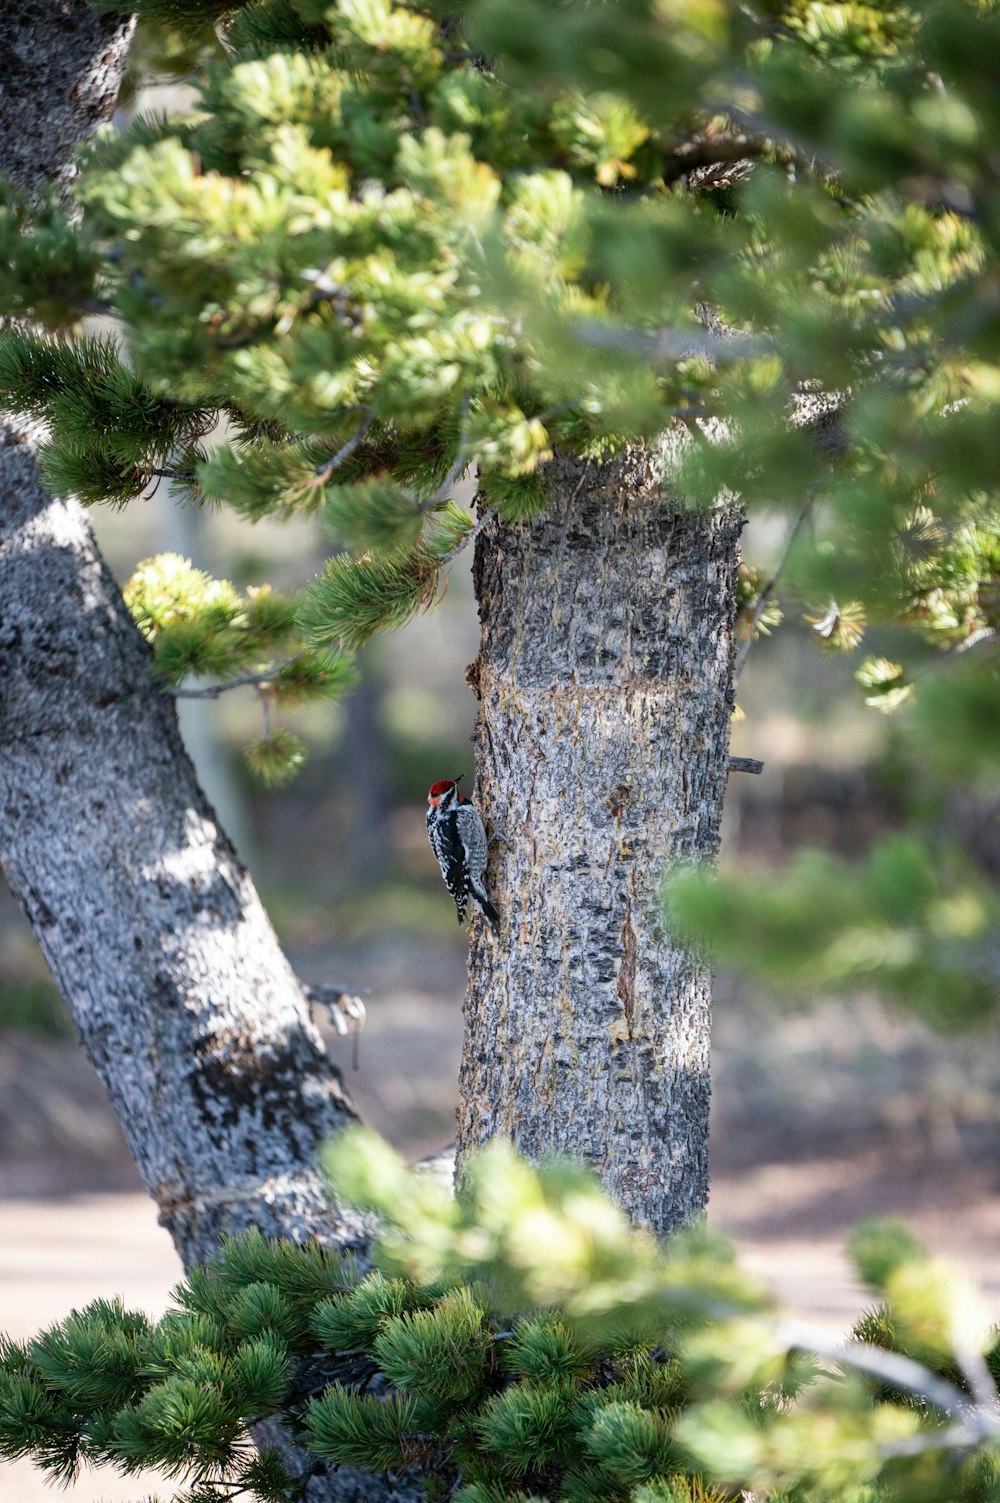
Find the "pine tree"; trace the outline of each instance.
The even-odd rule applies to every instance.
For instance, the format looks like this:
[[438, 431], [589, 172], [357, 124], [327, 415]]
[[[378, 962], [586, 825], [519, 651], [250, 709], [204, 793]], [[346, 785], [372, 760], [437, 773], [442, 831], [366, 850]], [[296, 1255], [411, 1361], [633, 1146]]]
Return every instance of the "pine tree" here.
[[[863, 1328], [934, 1369], [908, 1408], [857, 1382], [794, 1406], [804, 1374], [739, 1319], [684, 1349], [687, 1377], [726, 1370], [717, 1395], [687, 1410], [663, 1316], [692, 1298], [733, 1298], [738, 1283], [697, 1252], [665, 1286], [657, 1254], [571, 1179], [566, 1202], [469, 1155], [497, 1132], [535, 1156], [556, 1146], [597, 1163], [631, 1217], [662, 1230], [690, 1218], [705, 1196], [708, 969], [678, 929], [727, 934], [742, 957], [793, 976], [803, 938], [825, 942], [814, 985], [876, 970], [885, 989], [946, 1026], [995, 1009], [990, 894], [905, 841], [876, 850], [834, 922], [845, 879], [815, 860], [770, 893], [673, 883], [673, 931], [660, 924], [660, 872], [715, 851], [733, 697], [733, 646], [779, 624], [775, 586], [738, 567], [741, 508], [784, 508], [790, 520], [781, 604], [802, 603], [820, 646], [847, 652], [874, 640], [857, 678], [875, 708], [914, 707], [942, 767], [994, 768], [1000, 551], [996, 504], [997, 8], [960, 0], [889, 6], [604, 3], [556, 8], [536, 0], [477, 0], [460, 11], [371, 0], [261, 0], [231, 7], [151, 0], [141, 8], [199, 68], [200, 111], [95, 140], [67, 196], [66, 148], [109, 110], [127, 24], [95, 16], [37, 52], [57, 71], [22, 97], [54, 130], [26, 130], [21, 94], [4, 95], [1, 307], [0, 394], [23, 425], [4, 451], [3, 859], [126, 1123], [142, 1167], [189, 1262], [202, 1260], [223, 1229], [258, 1226], [360, 1245], [365, 1223], [326, 1205], [311, 1162], [317, 1142], [351, 1116], [250, 887], [189, 776], [164, 689], [196, 671], [258, 681], [268, 704], [345, 687], [351, 649], [435, 602], [445, 573], [472, 542], [485, 637], [476, 670], [479, 799], [498, 842], [490, 875], [504, 918], [500, 946], [474, 924], [459, 1147], [472, 1209], [425, 1205], [386, 1170], [408, 1234], [378, 1282], [253, 1247], [229, 1249], [230, 1275], [192, 1275], [186, 1314], [155, 1332], [104, 1306], [3, 1361], [3, 1443], [66, 1473], [81, 1453], [201, 1469], [200, 1498], [224, 1475], [277, 1500], [303, 1490], [272, 1451], [244, 1451], [246, 1422], [300, 1424], [317, 1457], [374, 1468], [417, 1463], [447, 1489], [467, 1470], [466, 1501], [515, 1496], [691, 1498], [695, 1472], [796, 1497], [991, 1497], [995, 1491], [980, 1331], [970, 1339], [962, 1294], [892, 1235], [859, 1247], [859, 1264], [890, 1304]], [[197, 505], [221, 501], [250, 518], [321, 510], [343, 547], [300, 601], [244, 596], [174, 560], [149, 561], [130, 586], [131, 625], [65, 496], [122, 503], [165, 475]], [[319, 1374], [308, 1417], [288, 1399], [313, 1340], [364, 1368]], [[250, 756], [272, 780], [292, 771], [301, 751], [273, 724]], [[316, 1472], [301, 1480], [315, 1498], [390, 1495], [395, 1487]], [[586, 1315], [603, 1289], [607, 1309], [639, 1325], [635, 1356]], [[81, 316], [117, 314], [129, 347], [76, 336]], [[52, 503], [33, 481], [24, 433], [41, 418], [51, 431], [40, 458]], [[479, 520], [455, 509], [452, 488], [476, 464]], [[91, 858], [111, 819], [124, 860], [106, 875]], [[970, 1458], [959, 1476], [924, 1462], [949, 1447]], [[543, 1225], [566, 1257], [531, 1257]], [[210, 452], [205, 434], [221, 412], [230, 438]], [[391, 1385], [388, 1400], [353, 1391], [372, 1376]], [[94, 78], [95, 36], [117, 52]], [[204, 966], [204, 932], [231, 946]]]
[[[994, 483], [996, 194], [992, 161], [994, 8], [952, 0], [902, 7], [652, 5], [643, 0], [561, 9], [532, 0], [478, 0], [459, 14], [374, 0], [264, 0], [227, 11], [222, 51], [199, 69], [200, 111], [99, 138], [85, 155], [73, 193], [85, 216], [79, 232], [55, 199], [4, 207], [4, 309], [41, 326], [3, 335], [0, 382], [8, 406], [52, 425], [42, 464], [53, 492], [120, 501], [165, 474], [197, 504], [224, 502], [250, 518], [320, 509], [344, 546], [299, 602], [250, 601], [168, 563], [151, 564], [129, 593], [164, 680], [200, 667], [238, 678], [249, 667], [280, 694], [337, 691], [350, 671], [340, 654], [435, 601], [445, 572], [473, 540], [484, 637], [477, 665], [479, 798], [490, 827], [503, 827], [490, 874], [505, 919], [499, 944], [473, 924], [459, 1157], [498, 1132], [534, 1155], [557, 1146], [597, 1163], [632, 1216], [662, 1230], [688, 1219], [706, 1196], [708, 973], [700, 953], [662, 927], [660, 871], [712, 856], [726, 776], [735, 629], [747, 640], [776, 622], [775, 590], [739, 570], [740, 508], [783, 507], [790, 515], [785, 584], [804, 597], [819, 644], [852, 651], [872, 625], [892, 622], [964, 668], [918, 694], [930, 724], [995, 717], [993, 682], [976, 664], [995, 644], [999, 563]], [[926, 1010], [946, 1002], [955, 941], [969, 935], [967, 890], [932, 892], [905, 849], [887, 850], [873, 866], [870, 886], [888, 919], [912, 898], [937, 944], [889, 980], [905, 991], [934, 955]], [[64, 976], [71, 948], [47, 932], [69, 898], [48, 899], [13, 841], [15, 883]], [[887, 709], [913, 698], [916, 669], [874, 653], [858, 672], [866, 697]], [[123, 319], [130, 352], [68, 335], [82, 314], [103, 307]], [[271, 778], [289, 769], [299, 750], [274, 731], [253, 758]], [[194, 44], [204, 33], [204, 7], [149, 2]], [[478, 522], [456, 510], [450, 492], [471, 463], [479, 474]], [[209, 453], [204, 434], [214, 413], [228, 417], [230, 439]], [[958, 1001], [971, 1013], [984, 992], [974, 981]], [[828, 896], [833, 880], [819, 869], [811, 893]], [[10, 776], [14, 792], [28, 784], [26, 760]]]
[[[986, 1503], [995, 1496], [1000, 1426], [995, 1409], [1000, 1342], [958, 1271], [932, 1258], [899, 1226], [871, 1223], [856, 1235], [851, 1250], [857, 1271], [880, 1300], [856, 1323], [853, 1343], [841, 1346], [781, 1318], [756, 1280], [742, 1273], [724, 1244], [692, 1231], [664, 1246], [631, 1226], [589, 1174], [568, 1163], [536, 1170], [499, 1144], [469, 1165], [469, 1193], [459, 1206], [445, 1188], [409, 1172], [375, 1139], [344, 1134], [331, 1162], [337, 1186], [380, 1213], [384, 1234], [367, 1275], [330, 1250], [243, 1236], [175, 1290], [175, 1307], [156, 1325], [114, 1303], [97, 1301], [27, 1343], [0, 1347], [0, 1455], [32, 1455], [51, 1476], [70, 1480], [86, 1462], [108, 1462], [126, 1475], [144, 1465], [180, 1481], [177, 1503], [209, 1503], [239, 1497], [295, 1503], [353, 1467], [394, 1487], [418, 1467], [427, 1498], [467, 1503], [722, 1503], [747, 1486], [768, 1502], [845, 1503], [959, 1498]], [[308, 1461], [297, 1468], [286, 1446], [247, 1447], [248, 1430], [279, 1421], [298, 1438]]]

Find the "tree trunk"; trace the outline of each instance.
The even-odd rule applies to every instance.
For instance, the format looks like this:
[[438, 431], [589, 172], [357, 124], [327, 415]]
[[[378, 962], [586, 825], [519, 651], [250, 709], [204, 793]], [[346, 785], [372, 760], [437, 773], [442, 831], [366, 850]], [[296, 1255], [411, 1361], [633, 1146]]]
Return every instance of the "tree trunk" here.
[[[40, 487], [35, 461], [38, 430], [0, 424], [0, 861], [23, 906], [117, 1112], [134, 1155], [186, 1267], [212, 1256], [223, 1232], [255, 1227], [271, 1235], [356, 1247], [368, 1240], [361, 1219], [331, 1207], [313, 1163], [316, 1146], [354, 1116], [252, 884], [204, 798], [179, 738], [173, 702], [149, 678], [150, 654], [127, 613], [77, 503], [51, 500]], [[71, 148], [113, 110], [133, 22], [92, 11], [83, 0], [53, 0], [6, 18], [7, 65], [0, 97], [0, 170], [33, 195], [49, 181], [68, 181]], [[424, 1492], [416, 1478], [373, 1478], [348, 1467], [309, 1478], [302, 1503], [414, 1503]], [[312, 1458], [286, 1444], [286, 1461], [298, 1473]], [[280, 1426], [261, 1426], [264, 1443], [285, 1443]]]
[[513, 527], [490, 520], [478, 540], [475, 573], [483, 635], [480, 655], [470, 675], [480, 699], [476, 744], [482, 810], [488, 829], [501, 828], [506, 839], [494, 845], [488, 878], [503, 914], [499, 942], [478, 918], [473, 925], [459, 1113], [458, 1173], [472, 1149], [500, 1135], [534, 1160], [557, 1152], [590, 1162], [633, 1219], [664, 1233], [690, 1220], [707, 1200], [710, 979], [705, 963], [665, 933], [658, 887], [670, 865], [714, 857], [726, 777], [732, 691], [732, 633], [741, 520], [733, 510], [685, 511], [659, 489], [664, 462], [638, 446], [602, 466], [558, 455], [545, 471], [552, 506], [542, 517]]
[[[186, 1266], [212, 1255], [222, 1232], [253, 1226], [270, 1233], [356, 1245], [365, 1241], [361, 1218], [332, 1211], [312, 1162], [318, 1145], [354, 1115], [251, 882], [201, 793], [178, 735], [173, 703], [150, 679], [150, 654], [127, 613], [77, 503], [51, 500], [40, 487], [34, 457], [39, 431], [11, 423], [0, 436], [0, 858], [111, 1098], [134, 1156]], [[128, 20], [99, 15], [78, 0], [63, 0], [49, 8], [29, 7], [8, 29], [11, 68], [0, 98], [0, 167], [30, 193], [67, 176], [71, 147], [112, 112], [132, 27]]]
[[121, 15], [101, 15], [82, 0], [49, 0], [44, 4], [6, 6], [3, 21], [4, 59], [3, 86], [0, 90], [0, 172], [32, 197], [51, 183], [65, 185], [73, 176], [72, 158], [76, 144], [112, 116], [135, 22]]
[[172, 700], [150, 678], [150, 653], [128, 616], [76, 503], [52, 500], [39, 488], [31, 444], [8, 431], [0, 459], [0, 857], [111, 1099], [145, 1181], [187, 1266], [213, 1254], [221, 1232], [255, 1225], [272, 1234], [357, 1243], [364, 1238], [359, 1218], [333, 1215], [312, 1162], [318, 1144], [354, 1117], [304, 1000], [250, 881], [199, 788], [178, 734]]

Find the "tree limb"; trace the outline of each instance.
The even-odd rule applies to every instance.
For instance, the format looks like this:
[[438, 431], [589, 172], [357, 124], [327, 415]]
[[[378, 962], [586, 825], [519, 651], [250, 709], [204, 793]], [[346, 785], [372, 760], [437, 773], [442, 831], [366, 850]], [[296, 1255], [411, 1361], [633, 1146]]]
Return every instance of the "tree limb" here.
[[199, 688], [191, 688], [167, 686], [164, 691], [173, 698], [216, 700], [223, 694], [235, 688], [253, 685], [258, 686], [270, 683], [278, 673], [302, 657], [301, 651], [281, 663], [255, 673], [246, 675], [220, 683]]

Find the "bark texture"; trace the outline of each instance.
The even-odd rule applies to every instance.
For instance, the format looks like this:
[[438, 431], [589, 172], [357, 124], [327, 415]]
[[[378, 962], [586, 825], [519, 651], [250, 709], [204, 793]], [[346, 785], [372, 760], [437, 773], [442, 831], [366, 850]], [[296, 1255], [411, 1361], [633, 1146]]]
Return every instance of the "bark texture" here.
[[354, 1115], [250, 880], [201, 793], [178, 734], [172, 700], [151, 681], [149, 652], [128, 616], [76, 503], [51, 500], [38, 485], [31, 443], [8, 432], [0, 458], [0, 858], [111, 1098], [140, 1169], [187, 1266], [212, 1254], [222, 1231], [255, 1225], [272, 1234], [358, 1242], [363, 1236], [358, 1218], [334, 1218], [312, 1166], [315, 1147]]
[[[53, 501], [41, 488], [34, 460], [40, 434], [23, 425], [0, 425], [0, 857], [112, 1100], [140, 1168], [187, 1267], [215, 1253], [221, 1232], [254, 1227], [270, 1235], [364, 1248], [368, 1230], [358, 1217], [330, 1206], [312, 1162], [317, 1145], [354, 1116], [246, 870], [215, 821], [179, 739], [173, 703], [149, 678], [150, 658], [75, 502]], [[4, 75], [0, 85], [0, 170], [33, 195], [48, 182], [68, 183], [72, 146], [112, 113], [133, 24], [126, 18], [97, 14], [82, 0], [24, 0], [4, 21]], [[302, 1503], [411, 1503], [424, 1494], [418, 1479], [371, 1477], [347, 1466], [328, 1476], [273, 1423], [260, 1427], [263, 1443], [284, 1445], [287, 1463], [303, 1478]]]
[[19, 0], [3, 7], [3, 68], [0, 83], [0, 171], [32, 196], [50, 182], [64, 183], [73, 175], [72, 156], [75, 144], [112, 116], [134, 23], [125, 17], [97, 13], [81, 0]]
[[490, 888], [503, 912], [499, 943], [477, 917], [473, 924], [459, 1115], [459, 1173], [471, 1150], [498, 1135], [535, 1160], [558, 1151], [592, 1163], [632, 1218], [663, 1233], [690, 1220], [707, 1200], [710, 977], [704, 963], [665, 934], [658, 893], [661, 876], [671, 865], [715, 856], [726, 776], [732, 695], [732, 631], [741, 519], [731, 510], [691, 513], [661, 492], [664, 456], [639, 447], [602, 466], [557, 455], [546, 471], [551, 507], [542, 517], [513, 527], [490, 520], [478, 540], [475, 571], [483, 646], [469, 677], [480, 699], [476, 741], [481, 806], [488, 829], [503, 829], [489, 869]]

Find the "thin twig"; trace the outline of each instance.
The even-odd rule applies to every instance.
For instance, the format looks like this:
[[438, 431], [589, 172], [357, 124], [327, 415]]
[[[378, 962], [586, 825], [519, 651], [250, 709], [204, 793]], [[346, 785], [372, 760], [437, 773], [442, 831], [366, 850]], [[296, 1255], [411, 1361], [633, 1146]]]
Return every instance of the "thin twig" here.
[[316, 484], [321, 484], [329, 473], [351, 456], [367, 435], [374, 421], [375, 415], [371, 409], [366, 409], [366, 415], [354, 435], [344, 443], [335, 454], [316, 469], [311, 483]]
[[223, 693], [236, 688], [251, 685], [256, 687], [271, 682], [277, 674], [301, 657], [302, 653], [298, 652], [284, 662], [259, 672], [247, 675], [218, 684], [195, 689], [176, 687], [168, 687], [167, 692], [176, 698], [201, 699], [217, 700]]
[[758, 597], [751, 620], [747, 637], [738, 654], [734, 670], [734, 680], [739, 678], [753, 643], [758, 625], [786, 564], [794, 541], [813, 504], [814, 496], [810, 493], [788, 531], [782, 553], [770, 578]]
[[569, 505], [572, 507], [578, 499], [590, 472], [593, 462], [592, 460], [587, 460], [579, 478], [578, 482], [570, 498]]
[[439, 560], [438, 567], [443, 567], [449, 563], [476, 539], [489, 519], [490, 513], [486, 508], [475, 522], [452, 549]]

